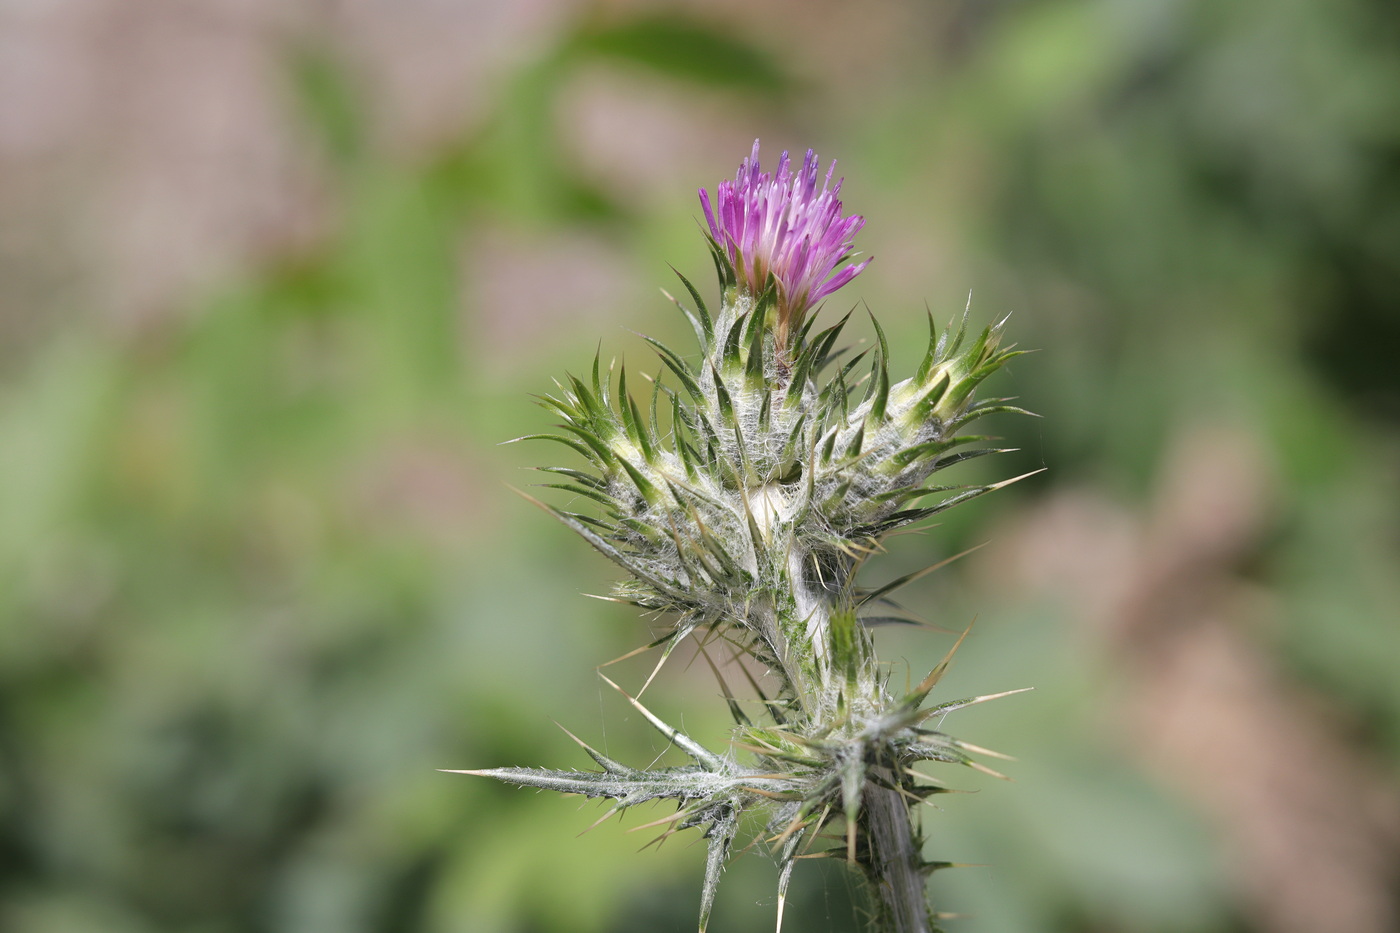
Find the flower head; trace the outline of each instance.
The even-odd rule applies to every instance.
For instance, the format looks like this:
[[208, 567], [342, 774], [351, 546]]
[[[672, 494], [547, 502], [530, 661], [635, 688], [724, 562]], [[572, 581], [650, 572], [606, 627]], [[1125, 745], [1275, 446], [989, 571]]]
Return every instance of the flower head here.
[[835, 162], [831, 163], [821, 187], [817, 189], [818, 162], [815, 153], [808, 149], [800, 171], [791, 172], [789, 154], [783, 151], [775, 173], [760, 172], [759, 143], [756, 139], [751, 156], [743, 160], [733, 182], [720, 181], [716, 190], [717, 210], [713, 209], [707, 189], [698, 192], [712, 238], [733, 265], [740, 286], [755, 296], [766, 289], [770, 273], [777, 286], [777, 330], [779, 346], [785, 346], [788, 334], [797, 330], [809, 309], [853, 279], [867, 266], [871, 259], [837, 268], [853, 256], [853, 236], [865, 225], [862, 215], [841, 216], [842, 204], [838, 197], [842, 179], [831, 185]]

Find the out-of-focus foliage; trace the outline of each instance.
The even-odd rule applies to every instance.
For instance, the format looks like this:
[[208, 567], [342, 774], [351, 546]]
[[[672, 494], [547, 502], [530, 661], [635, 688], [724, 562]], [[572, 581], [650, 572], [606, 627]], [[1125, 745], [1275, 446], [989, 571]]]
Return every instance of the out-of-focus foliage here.
[[[990, 537], [994, 543], [905, 601], [941, 627], [980, 619], [947, 682], [947, 697], [1034, 685], [1036, 692], [958, 714], [958, 735], [1017, 756], [1014, 785], [970, 780], [926, 820], [932, 857], [989, 865], [937, 874], [938, 900], [973, 915], [953, 928], [969, 933], [1108, 930], [1384, 933], [1400, 914], [1387, 884], [1400, 870], [1400, 817], [1391, 798], [1400, 766], [1400, 488], [1400, 8], [1378, 0], [1033, 0], [872, 9], [918, 24], [870, 68], [869, 86], [823, 85], [819, 16], [759, 2], [753, 23], [803, 19], [787, 38], [725, 14], [588, 13], [538, 40], [471, 122], [409, 157], [382, 143], [356, 61], [328, 35], [285, 45], [281, 70], [327, 205], [326, 232], [311, 245], [273, 255], [150, 326], [122, 328], [62, 303], [8, 310], [0, 389], [0, 928], [41, 933], [452, 931], [491, 933], [688, 930], [701, 847], [636, 851], [649, 837], [609, 825], [575, 839], [598, 813], [432, 769], [586, 762], [550, 717], [622, 759], [659, 755], [646, 730], [597, 732], [623, 710], [589, 670], [645, 641], [645, 622], [578, 594], [604, 591], [610, 569], [507, 488], [540, 452], [495, 443], [543, 427], [524, 397], [594, 352], [643, 352], [615, 323], [672, 338], [683, 332], [651, 285], [667, 285], [666, 261], [702, 282], [706, 261], [687, 198], [734, 167], [699, 163], [670, 201], [638, 202], [580, 157], [573, 94], [599, 76], [661, 95], [684, 117], [734, 135], [732, 162], [758, 137], [840, 155], [847, 202], [870, 219], [860, 245], [879, 257], [844, 303], [868, 297], [899, 348], [917, 342], [926, 297], [946, 319], [973, 288], [979, 321], [1014, 310], [1008, 333], [1033, 348], [1000, 387], [1046, 418], [1003, 427], [1040, 478], [959, 511], [891, 556], [891, 576]], [[511, 285], [563, 310], [535, 326], [478, 303], [500, 239], [543, 245], [557, 235], [603, 243], [638, 284], [606, 319], [571, 317], [578, 304], [543, 261]], [[817, 864], [794, 879], [791, 930], [857, 928], [840, 865]], [[730, 869], [713, 928], [768, 929], [772, 869], [751, 854]], [[718, 735], [727, 714], [700, 663], [651, 687], [657, 712]], [[896, 632], [881, 649], [921, 674], [949, 645], [944, 635]], [[639, 658], [621, 682], [639, 685], [649, 666]]]

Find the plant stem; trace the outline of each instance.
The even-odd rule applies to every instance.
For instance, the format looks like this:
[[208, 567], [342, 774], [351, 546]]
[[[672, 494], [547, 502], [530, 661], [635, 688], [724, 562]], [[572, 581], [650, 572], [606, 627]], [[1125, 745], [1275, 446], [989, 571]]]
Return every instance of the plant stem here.
[[[857, 832], [859, 836], [858, 860], [878, 904], [875, 930], [879, 933], [937, 933], [927, 902], [921, 839], [911, 819], [910, 799], [896, 789], [902, 783], [895, 767], [873, 764], [862, 787]], [[802, 691], [827, 702], [806, 701], [822, 715], [831, 715], [836, 694], [856, 694], [860, 708], [887, 709], [892, 701], [884, 692], [868, 632], [857, 630], [856, 638], [866, 650], [860, 651], [859, 671], [853, 682], [845, 684], [832, 678], [839, 666], [825, 665], [809, 656], [805, 665], [794, 665], [790, 676]], [[816, 589], [802, 572], [806, 555], [791, 557], [788, 567], [793, 604], [803, 627], [812, 637], [804, 639], [815, 655], [829, 658], [832, 649], [828, 634], [836, 609], [829, 594]], [[836, 592], [845, 592], [844, 580]]]
[[[864, 869], [878, 903], [881, 933], [934, 933], [926, 898], [921, 845], [910, 819], [909, 804], [897, 790], [867, 782], [862, 797], [861, 831], [865, 834]], [[885, 769], [876, 769], [873, 774], [896, 785], [898, 778]]]

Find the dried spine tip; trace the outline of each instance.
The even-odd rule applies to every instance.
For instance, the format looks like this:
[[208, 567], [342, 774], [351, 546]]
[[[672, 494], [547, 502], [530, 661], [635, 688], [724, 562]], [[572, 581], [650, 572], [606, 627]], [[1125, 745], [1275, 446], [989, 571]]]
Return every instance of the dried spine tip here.
[[862, 218], [841, 216], [840, 182], [817, 189], [815, 154], [794, 174], [785, 153], [774, 175], [760, 172], [756, 147], [733, 183], [720, 183], [717, 212], [701, 192], [723, 299], [713, 315], [693, 285], [680, 278], [694, 305], [679, 305], [695, 331], [701, 353], [695, 364], [650, 337], [672, 379], [655, 381], [648, 407], [630, 397], [625, 369], [605, 372], [596, 356], [589, 381], [572, 377], [542, 404], [562, 419], [559, 434], [534, 435], [563, 443], [586, 460], [585, 467], [543, 467], [568, 482], [545, 484], [596, 503], [597, 515], [543, 506], [629, 574], [614, 596], [669, 620], [657, 669], [681, 641], [695, 633], [718, 634], [774, 672], [779, 686], [752, 715], [722, 687], [736, 724], [732, 744], [747, 760], [719, 754], [658, 718], [630, 694], [627, 700], [690, 761], [681, 767], [633, 769], [583, 746], [603, 770], [591, 772], [512, 768], [473, 772], [521, 785], [613, 799], [615, 812], [659, 798], [677, 802], [676, 816], [657, 822], [664, 834], [701, 827], [709, 847], [699, 926], [704, 931], [718, 879], [745, 812], [762, 810], [780, 867], [779, 921], [793, 864], [831, 823], [844, 824], [845, 843], [838, 849], [869, 881], [880, 929], [905, 933], [936, 929], [923, 889], [931, 863], [923, 860], [918, 803], [943, 789], [913, 769], [918, 761], [951, 762], [989, 771], [971, 756], [991, 753], [928, 728], [930, 717], [999, 696], [994, 694], [923, 708], [952, 654], [909, 694], [891, 693], [867, 631], [891, 592], [920, 573], [870, 591], [856, 585], [855, 576], [886, 534], [1007, 484], [961, 487], [930, 486], [933, 473], [966, 458], [997, 451], [964, 430], [984, 415], [1010, 409], [1002, 400], [974, 401], [978, 385], [1016, 354], [1001, 345], [1004, 320], [965, 342], [966, 315], [941, 333], [935, 327], [916, 376], [892, 383], [885, 335], [876, 323], [877, 349], [837, 364], [844, 320], [817, 331], [811, 305], [857, 275], [869, 261], [847, 266]]

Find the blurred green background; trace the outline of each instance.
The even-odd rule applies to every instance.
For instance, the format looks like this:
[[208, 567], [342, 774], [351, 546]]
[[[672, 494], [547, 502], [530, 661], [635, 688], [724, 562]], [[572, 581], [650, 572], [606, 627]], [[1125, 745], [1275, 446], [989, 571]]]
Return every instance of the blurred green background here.
[[[496, 446], [548, 423], [527, 397], [602, 351], [653, 366], [634, 329], [686, 344], [666, 300], [671, 262], [712, 293], [693, 191], [730, 175], [757, 135], [770, 162], [783, 147], [839, 158], [847, 207], [869, 218], [858, 245], [877, 260], [826, 312], [868, 300], [912, 369], [926, 302], [944, 320], [972, 301], [977, 324], [1010, 312], [1013, 340], [1036, 349], [990, 386], [1044, 415], [997, 426], [1020, 453], [959, 468], [965, 481], [1049, 469], [898, 544], [868, 571], [882, 581], [982, 541], [989, 545], [909, 592], [906, 605], [951, 631], [978, 620], [942, 696], [1034, 686], [1037, 691], [956, 714], [947, 730], [1016, 756], [1009, 785], [967, 772], [926, 818], [930, 857], [981, 865], [937, 874], [933, 894], [960, 933], [1389, 933], [1400, 919], [1400, 6], [1389, 0], [954, 0], [639, 2], [10, 0], [0, 18], [0, 929], [38, 933], [598, 933], [693, 930], [704, 849], [678, 837], [656, 851], [614, 822], [576, 838], [602, 809], [434, 770], [520, 764], [581, 768], [586, 761], [551, 718], [618, 758], [643, 764], [665, 751], [592, 670], [649, 639], [648, 621], [580, 594], [605, 592], [614, 570], [509, 489], [536, 481], [522, 468], [560, 458], [537, 445]], [[859, 908], [842, 865], [808, 862], [795, 876], [789, 931], [855, 930]], [[681, 659], [647, 693], [656, 711], [721, 744], [726, 714], [708, 670]], [[775, 871], [759, 845], [726, 873], [712, 931], [771, 930]], [[952, 641], [938, 633], [881, 632], [881, 651], [917, 679]], [[651, 662], [618, 665], [622, 684], [639, 686]]]

